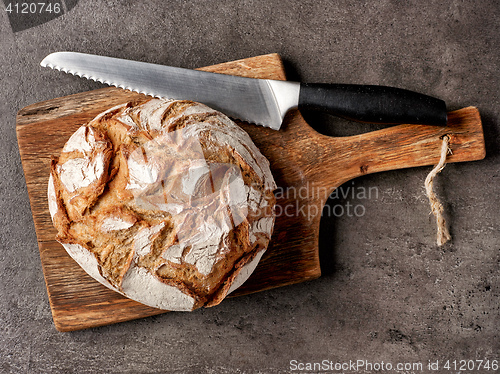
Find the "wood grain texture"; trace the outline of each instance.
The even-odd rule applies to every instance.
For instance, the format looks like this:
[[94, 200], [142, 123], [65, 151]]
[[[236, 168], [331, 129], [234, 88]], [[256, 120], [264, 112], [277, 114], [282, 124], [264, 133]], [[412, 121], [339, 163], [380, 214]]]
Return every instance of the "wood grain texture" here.
[[[278, 186], [277, 218], [270, 246], [252, 276], [233, 296], [247, 294], [318, 278], [321, 274], [318, 249], [318, 239], [321, 210], [331, 192], [345, 182], [363, 174], [395, 169], [436, 164], [438, 160], [442, 136], [450, 134], [453, 153], [449, 158], [449, 162], [480, 160], [486, 155], [480, 117], [476, 108], [471, 107], [449, 113], [448, 127], [412, 125], [400, 125], [356, 136], [337, 138], [321, 135], [307, 125], [297, 109], [287, 114], [281, 131], [237, 122], [248, 132], [255, 143], [270, 161], [272, 171]], [[33, 104], [23, 109], [17, 115], [17, 136], [39, 247], [42, 265], [55, 325], [59, 331], [69, 331], [104, 325], [158, 314], [164, 311], [148, 307], [126, 298], [106, 288], [90, 277], [69, 256], [61, 245], [54, 240], [56, 232], [52, 225], [46, 196], [50, 157], [58, 154], [69, 137], [78, 127], [110, 107], [144, 96], [115, 88], [105, 88]], [[280, 57], [275, 53], [203, 68], [208, 71], [260, 78], [285, 79], [285, 74]]]

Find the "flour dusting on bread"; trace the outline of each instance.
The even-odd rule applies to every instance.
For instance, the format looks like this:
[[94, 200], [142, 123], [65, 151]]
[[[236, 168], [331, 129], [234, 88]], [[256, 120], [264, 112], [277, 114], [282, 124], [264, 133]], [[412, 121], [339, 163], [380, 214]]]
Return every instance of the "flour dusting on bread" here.
[[189, 101], [152, 99], [143, 102], [120, 105], [106, 111], [78, 129], [67, 142], [59, 157], [52, 160], [48, 192], [49, 208], [59, 241], [87, 273], [106, 286], [126, 296], [149, 306], [169, 310], [191, 310], [220, 303], [226, 295], [241, 286], [252, 273], [269, 244], [274, 226], [275, 184], [267, 160], [253, 143], [248, 134], [223, 114], [201, 104]]

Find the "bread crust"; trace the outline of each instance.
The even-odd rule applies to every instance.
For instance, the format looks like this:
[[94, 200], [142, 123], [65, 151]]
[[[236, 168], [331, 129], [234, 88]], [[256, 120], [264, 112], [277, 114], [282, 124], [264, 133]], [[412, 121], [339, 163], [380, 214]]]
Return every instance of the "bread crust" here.
[[52, 159], [48, 190], [49, 206], [53, 223], [58, 232], [56, 238], [73, 258], [93, 277], [108, 287], [146, 305], [167, 310], [193, 310], [200, 307], [217, 305], [249, 277], [268, 246], [274, 226], [275, 184], [267, 160], [254, 145], [248, 134], [221, 113], [196, 102], [154, 99], [120, 105], [101, 114], [75, 132], [65, 145], [60, 156]]

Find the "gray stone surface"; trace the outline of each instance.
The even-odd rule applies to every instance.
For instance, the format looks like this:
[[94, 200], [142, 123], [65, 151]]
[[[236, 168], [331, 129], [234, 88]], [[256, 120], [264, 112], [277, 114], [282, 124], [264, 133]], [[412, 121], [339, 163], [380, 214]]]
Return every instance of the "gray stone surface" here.
[[[292, 360], [303, 363], [365, 361], [373, 363], [423, 363], [439, 361], [442, 373], [445, 360], [500, 359], [500, 182], [499, 122], [500, 4], [497, 0], [471, 1], [284, 1], [177, 0], [161, 1], [66, 1], [67, 14], [23, 31], [13, 32], [6, 11], [0, 11], [1, 82], [0, 101], [0, 228], [0, 373], [272, 373], [295, 372]], [[323, 217], [320, 242], [324, 275], [316, 281], [224, 301], [219, 307], [189, 313], [174, 313], [73, 333], [59, 333], [53, 326], [15, 134], [15, 113], [28, 104], [95, 88], [101, 85], [38, 67], [46, 54], [60, 50], [72, 50], [192, 68], [276, 51], [284, 58], [289, 78], [314, 81], [393, 85], [437, 96], [447, 101], [450, 110], [475, 104], [483, 117], [488, 154], [484, 161], [448, 165], [437, 180], [438, 192], [445, 202], [454, 242], [441, 249], [435, 245], [435, 229], [422, 184], [430, 168], [417, 168], [364, 176], [341, 188], [377, 188], [378, 193], [366, 199], [348, 197], [329, 200], [330, 206], [363, 205], [363, 217]], [[305, 113], [307, 120], [322, 133], [341, 135], [367, 131], [372, 127]], [[350, 367], [346, 372], [367, 372]]]

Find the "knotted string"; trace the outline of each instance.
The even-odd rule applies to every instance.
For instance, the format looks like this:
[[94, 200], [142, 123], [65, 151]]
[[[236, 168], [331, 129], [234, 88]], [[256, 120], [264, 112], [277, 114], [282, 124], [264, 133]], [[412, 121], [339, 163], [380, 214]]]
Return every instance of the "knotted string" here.
[[431, 210], [436, 219], [437, 229], [437, 242], [438, 246], [442, 246], [451, 239], [443, 213], [444, 209], [433, 189], [433, 185], [434, 179], [439, 172], [444, 169], [447, 155], [453, 153], [449, 147], [450, 136], [446, 135], [443, 139], [439, 163], [436, 165], [428, 175], [425, 181], [425, 186], [428, 198], [431, 206]]

